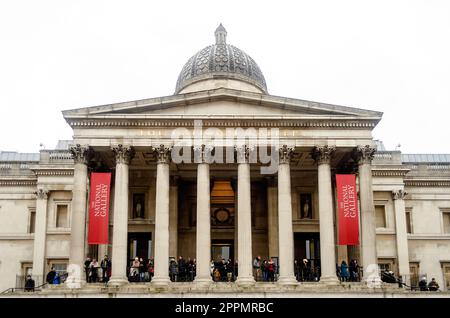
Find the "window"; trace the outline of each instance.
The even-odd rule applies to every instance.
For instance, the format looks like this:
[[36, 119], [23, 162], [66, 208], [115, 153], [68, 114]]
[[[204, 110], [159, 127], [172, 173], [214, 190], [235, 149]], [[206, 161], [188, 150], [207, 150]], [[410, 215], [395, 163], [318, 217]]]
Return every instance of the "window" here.
[[35, 233], [35, 228], [36, 216], [36, 212], [34, 211], [30, 211], [30, 216], [29, 229], [29, 233]]
[[413, 287], [418, 287], [419, 279], [420, 279], [419, 268], [419, 263], [417, 262], [411, 262], [410, 265], [410, 285]]
[[67, 273], [67, 268], [68, 260], [66, 259], [57, 259], [52, 260], [49, 260], [48, 263], [49, 266], [48, 271], [53, 267], [58, 274], [61, 278], [61, 282], [63, 282]]
[[443, 233], [446, 234], [450, 234], [450, 211], [446, 211], [448, 210], [442, 212], [443, 219]]
[[67, 228], [68, 226], [68, 206], [66, 205], [57, 205], [56, 216], [56, 227], [59, 228]]
[[406, 209], [405, 213], [406, 219], [406, 225], [407, 233], [410, 234], [412, 233], [412, 228], [411, 209]]
[[444, 263], [442, 264], [443, 272], [444, 279], [445, 285], [443, 289], [445, 291], [450, 291], [450, 262], [448, 263]]
[[390, 258], [380, 258], [382, 259], [378, 259], [378, 265], [381, 272], [386, 271], [391, 271], [395, 273], [393, 274], [397, 274], [397, 267], [394, 259]]
[[386, 220], [385, 207], [384, 205], [382, 206], [375, 206], [376, 224], [376, 228], [386, 228]]

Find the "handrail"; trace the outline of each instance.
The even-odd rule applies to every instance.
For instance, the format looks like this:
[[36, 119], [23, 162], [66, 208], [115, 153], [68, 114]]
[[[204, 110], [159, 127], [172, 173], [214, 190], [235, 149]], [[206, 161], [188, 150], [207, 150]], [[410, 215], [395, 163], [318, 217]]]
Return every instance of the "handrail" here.
[[[17, 290], [24, 290], [24, 291], [28, 289], [27, 287], [19, 288], [20, 287], [16, 287], [12, 288], [9, 288], [0, 293], [1, 294], [6, 294], [10, 292], [13, 293]], [[31, 291], [34, 292], [39, 291], [45, 286], [49, 284], [47, 282], [45, 283], [33, 288]]]

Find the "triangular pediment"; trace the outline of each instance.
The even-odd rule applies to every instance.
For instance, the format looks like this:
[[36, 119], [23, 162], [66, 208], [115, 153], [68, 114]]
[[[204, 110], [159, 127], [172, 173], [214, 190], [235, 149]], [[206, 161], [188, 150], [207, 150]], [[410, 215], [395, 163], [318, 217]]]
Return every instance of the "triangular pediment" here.
[[324, 117], [373, 119], [377, 121], [381, 119], [382, 113], [374, 111], [343, 106], [320, 103], [302, 100], [229, 89], [219, 87], [219, 89], [155, 98], [98, 106], [62, 111], [65, 119], [86, 118], [157, 118], [174, 117], [178, 116], [185, 117], [201, 117], [206, 116], [210, 118], [233, 117], [238, 118], [242, 117], [265, 118], [287, 118]]

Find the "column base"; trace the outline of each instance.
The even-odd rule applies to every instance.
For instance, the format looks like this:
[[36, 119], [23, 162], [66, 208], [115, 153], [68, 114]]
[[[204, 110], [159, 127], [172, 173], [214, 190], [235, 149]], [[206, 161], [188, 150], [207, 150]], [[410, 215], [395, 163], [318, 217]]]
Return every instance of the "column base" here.
[[111, 277], [107, 284], [110, 287], [118, 287], [129, 283], [127, 278], [125, 277]]
[[253, 276], [245, 277], [238, 276], [238, 277], [236, 280], [236, 284], [240, 287], [250, 287], [254, 286], [256, 282]]
[[297, 285], [299, 284], [295, 277], [293, 276], [280, 276], [277, 282], [279, 285], [288, 286], [292, 286]]
[[169, 285], [171, 281], [170, 281], [169, 277], [153, 277], [151, 281], [151, 284], [156, 288], [163, 289], [168, 288]]
[[371, 275], [364, 280], [368, 288], [381, 288], [382, 284], [382, 281], [380, 277], [379, 276]]
[[338, 280], [337, 276], [331, 275], [329, 276], [324, 276], [320, 277], [320, 279], [319, 283], [325, 285], [339, 285], [340, 283], [339, 278]]
[[201, 288], [205, 288], [209, 287], [212, 283], [212, 279], [210, 278], [195, 278], [194, 283], [196, 286], [197, 287]]
[[84, 275], [84, 270], [82, 273], [81, 268], [82, 267], [76, 264], [69, 264], [69, 265], [67, 269], [68, 276], [65, 282], [66, 286], [71, 289], [79, 289], [83, 287], [86, 283], [86, 282], [83, 275]]

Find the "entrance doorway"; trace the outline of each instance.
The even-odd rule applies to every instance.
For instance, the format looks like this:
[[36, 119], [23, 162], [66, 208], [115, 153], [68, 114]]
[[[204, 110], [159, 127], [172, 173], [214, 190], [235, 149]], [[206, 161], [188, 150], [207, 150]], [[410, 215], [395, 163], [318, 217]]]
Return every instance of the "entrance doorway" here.
[[300, 281], [314, 281], [320, 279], [320, 234], [312, 232], [308, 232], [304, 233], [294, 233], [294, 257], [297, 262], [297, 265], [295, 269], [297, 279]]
[[152, 233], [148, 232], [132, 232], [128, 234], [128, 265], [129, 267], [135, 257], [144, 258], [142, 259], [147, 260], [152, 257], [152, 249], [151, 251], [152, 243]]
[[211, 255], [212, 259], [216, 262], [222, 260], [222, 258], [226, 260], [230, 259], [234, 262], [234, 241], [232, 240], [212, 240], [211, 249]]

